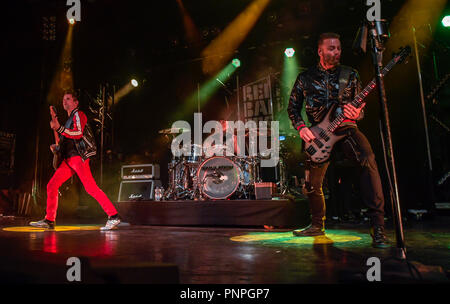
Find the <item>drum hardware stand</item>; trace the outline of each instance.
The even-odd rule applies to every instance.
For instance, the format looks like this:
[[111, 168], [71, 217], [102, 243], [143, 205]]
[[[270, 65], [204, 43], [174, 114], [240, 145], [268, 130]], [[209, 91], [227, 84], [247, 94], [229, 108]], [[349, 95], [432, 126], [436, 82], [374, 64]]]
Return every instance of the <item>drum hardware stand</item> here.
[[169, 162], [169, 184], [168, 188], [165, 191], [163, 196], [165, 200], [171, 200], [174, 196], [176, 184], [175, 182], [176, 178], [176, 173], [175, 168], [178, 164], [178, 163], [174, 165], [174, 164], [173, 160], [170, 164]]
[[[193, 183], [193, 200], [196, 201], [200, 201], [204, 200], [203, 193], [201, 193], [201, 188], [199, 188], [199, 184], [197, 174], [196, 174], [192, 177]], [[197, 173], [196, 171], [195, 173]]]
[[284, 158], [282, 155], [279, 159], [280, 176], [280, 180], [278, 184], [279, 184], [280, 194], [283, 196], [287, 194], [289, 189], [288, 190], [288, 185], [286, 181], [286, 167], [284, 162]]
[[280, 152], [280, 161], [279, 165], [280, 169], [280, 181], [276, 184], [279, 185], [280, 197], [289, 199], [297, 197], [303, 197], [303, 193], [294, 190], [289, 186], [289, 182], [287, 180], [287, 173], [285, 161], [284, 161], [286, 157], [286, 153], [284, 152]]
[[204, 187], [204, 180], [207, 178], [205, 177], [204, 176], [203, 180], [197, 182], [198, 187], [198, 191], [200, 200], [206, 200], [205, 197], [203, 190], [204, 189], [203, 185]]

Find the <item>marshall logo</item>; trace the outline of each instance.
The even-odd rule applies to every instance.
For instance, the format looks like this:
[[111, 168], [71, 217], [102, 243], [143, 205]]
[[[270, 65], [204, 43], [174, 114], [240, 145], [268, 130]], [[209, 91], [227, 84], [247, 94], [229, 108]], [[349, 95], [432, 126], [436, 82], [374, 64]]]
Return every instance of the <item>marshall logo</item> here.
[[139, 195], [133, 194], [132, 193], [129, 197], [129, 199], [138, 199], [143, 197], [142, 194], [137, 194]]
[[132, 169], [131, 173], [143, 173], [144, 169]]

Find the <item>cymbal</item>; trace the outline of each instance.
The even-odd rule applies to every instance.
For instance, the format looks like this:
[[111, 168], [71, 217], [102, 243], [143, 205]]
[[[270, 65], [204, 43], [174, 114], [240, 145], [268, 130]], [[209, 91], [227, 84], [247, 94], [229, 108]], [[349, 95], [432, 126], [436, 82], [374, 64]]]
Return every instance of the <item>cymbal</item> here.
[[[271, 134], [271, 129], [268, 129], [264, 130], [256, 130], [256, 132], [255, 132], [257, 136], [270, 136]], [[249, 130], [246, 130], [245, 135], [247, 137], [251, 135], [249, 134], [253, 133]]]
[[177, 128], [170, 128], [168, 129], [164, 129], [159, 131], [158, 133], [160, 134], [164, 134], [169, 135], [167, 134], [181, 133], [187, 131], [189, 131], [189, 129]]

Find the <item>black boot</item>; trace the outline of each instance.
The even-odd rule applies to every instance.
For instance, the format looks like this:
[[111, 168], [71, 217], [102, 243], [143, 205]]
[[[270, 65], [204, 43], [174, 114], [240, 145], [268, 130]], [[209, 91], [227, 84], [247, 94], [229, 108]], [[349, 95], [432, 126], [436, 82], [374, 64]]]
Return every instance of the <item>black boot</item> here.
[[377, 248], [386, 248], [390, 247], [389, 243], [384, 231], [384, 227], [382, 226], [373, 226], [371, 229], [370, 233], [372, 237], [373, 241], [372, 243], [372, 247]]
[[295, 236], [312, 236], [325, 235], [325, 227], [322, 223], [322, 225], [315, 223], [313, 223], [304, 229], [300, 230], [296, 230], [292, 231], [292, 234]]

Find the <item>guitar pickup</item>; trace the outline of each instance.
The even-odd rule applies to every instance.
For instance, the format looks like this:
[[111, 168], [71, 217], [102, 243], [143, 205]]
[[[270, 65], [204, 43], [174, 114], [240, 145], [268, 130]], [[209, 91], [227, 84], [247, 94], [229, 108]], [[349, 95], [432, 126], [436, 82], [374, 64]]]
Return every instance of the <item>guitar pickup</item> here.
[[306, 149], [306, 152], [310, 155], [312, 155], [316, 153], [318, 151], [312, 146], [310, 146], [310, 147]]
[[314, 139], [314, 143], [320, 148], [321, 148], [325, 145], [318, 139]]

